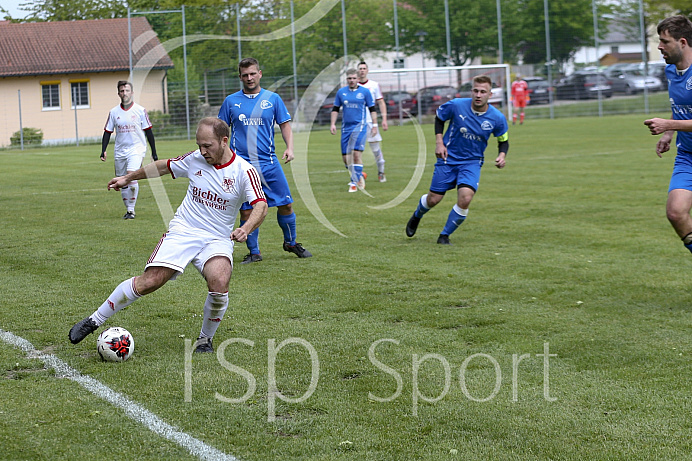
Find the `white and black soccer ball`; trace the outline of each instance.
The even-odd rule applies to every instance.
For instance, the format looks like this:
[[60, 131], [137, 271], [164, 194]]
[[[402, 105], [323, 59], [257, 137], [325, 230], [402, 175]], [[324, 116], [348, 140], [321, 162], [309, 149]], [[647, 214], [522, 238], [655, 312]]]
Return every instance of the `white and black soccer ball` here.
[[102, 332], [97, 339], [97, 351], [103, 360], [111, 362], [124, 362], [134, 353], [134, 340], [131, 334], [125, 328], [119, 327], [110, 327]]

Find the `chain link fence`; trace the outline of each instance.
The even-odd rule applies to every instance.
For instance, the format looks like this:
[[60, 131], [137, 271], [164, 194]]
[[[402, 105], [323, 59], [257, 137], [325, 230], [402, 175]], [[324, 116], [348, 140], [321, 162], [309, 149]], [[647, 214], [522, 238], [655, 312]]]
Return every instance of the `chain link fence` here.
[[[511, 116], [510, 84], [518, 73], [534, 87], [526, 114], [530, 119], [663, 112], [670, 110], [665, 79], [660, 77], [662, 67], [655, 46], [656, 35], [634, 14], [625, 23], [604, 19], [591, 2], [571, 0], [584, 20], [593, 22], [592, 31], [577, 40], [566, 28], [549, 29], [562, 13], [562, 3], [544, 0], [545, 10], [536, 1], [537, 21], [546, 23], [540, 40], [511, 41], [519, 26], [508, 1], [483, 0], [487, 23], [477, 31], [486, 41], [475, 53], [466, 51], [464, 65], [456, 65], [459, 21], [452, 4], [434, 29], [416, 29], [423, 26], [408, 17], [407, 5], [394, 2], [372, 14], [376, 23], [367, 23], [368, 35], [354, 18], [363, 1], [324, 0], [309, 4], [283, 0], [257, 14], [250, 6], [227, 5], [223, 8], [185, 7], [175, 11], [131, 11], [132, 17], [143, 16], [148, 20], [175, 66], [161, 79], [135, 88], [135, 96], [161, 99], [161, 109], [147, 107], [157, 139], [187, 138], [201, 116], [215, 116], [225, 96], [241, 89], [237, 71], [238, 60], [249, 56], [258, 57], [264, 71], [261, 86], [279, 93], [292, 113], [296, 130], [317, 129], [327, 126], [335, 89], [346, 84], [342, 73], [365, 58], [370, 67], [370, 78], [379, 82], [384, 94], [389, 119], [402, 124], [415, 117], [422, 123], [432, 122], [435, 108], [449, 98], [469, 96], [471, 78], [479, 73], [489, 73], [494, 83], [492, 103]], [[16, 90], [3, 96], [7, 120], [0, 120], [12, 132], [12, 144], [22, 141], [20, 127], [47, 131], [48, 124], [59, 124], [64, 134], [56, 139], [43, 139], [43, 144], [98, 142], [103, 131], [85, 123], [96, 118], [106, 120], [107, 110], [118, 102], [114, 89], [106, 95], [87, 87], [92, 101], [106, 101], [77, 110], [73, 117], [33, 118], [24, 111]], [[557, 61], [549, 50], [560, 50], [571, 42], [572, 50]], [[6, 148], [10, 143], [9, 135], [0, 145]], [[137, 82], [137, 63], [133, 63], [135, 70], [133, 76]], [[650, 78], [654, 83], [636, 83]], [[131, 37], [135, 44], [143, 38]], [[435, 40], [444, 45], [434, 47]]]

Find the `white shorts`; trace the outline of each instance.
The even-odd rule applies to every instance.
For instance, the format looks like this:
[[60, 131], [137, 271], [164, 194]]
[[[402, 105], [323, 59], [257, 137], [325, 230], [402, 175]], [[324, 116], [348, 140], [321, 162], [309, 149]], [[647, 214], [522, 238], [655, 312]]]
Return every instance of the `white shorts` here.
[[145, 266], [145, 270], [151, 266], [161, 266], [171, 268], [179, 272], [170, 279], [174, 280], [178, 275], [183, 273], [188, 263], [192, 262], [199, 272], [202, 273], [204, 266], [209, 259], [216, 256], [226, 256], [233, 267], [232, 258], [234, 243], [230, 238], [222, 238], [205, 233], [189, 233], [177, 231], [173, 228], [163, 235]]
[[122, 176], [126, 175], [128, 171], [134, 171], [140, 168], [142, 164], [143, 160], [143, 156], [135, 154], [124, 157], [115, 157], [114, 160], [115, 171], [116, 177]]
[[379, 127], [376, 135], [372, 137], [370, 137], [370, 133], [372, 132], [372, 126], [373, 128], [372, 122], [368, 122], [368, 135], [367, 142], [378, 142], [382, 141], [382, 138], [380, 134], [380, 130]]

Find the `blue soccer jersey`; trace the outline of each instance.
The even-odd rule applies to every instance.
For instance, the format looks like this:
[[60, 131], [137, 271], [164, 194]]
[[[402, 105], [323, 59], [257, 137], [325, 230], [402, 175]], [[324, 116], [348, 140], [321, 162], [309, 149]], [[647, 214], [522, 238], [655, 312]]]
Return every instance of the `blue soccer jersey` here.
[[[692, 73], [689, 68], [683, 75], [679, 75], [674, 64], [671, 64], [666, 67], [665, 73], [669, 83], [668, 88], [672, 112], [672, 118], [675, 120], [692, 120]], [[688, 154], [692, 154], [692, 132], [677, 131], [676, 142], [679, 154], [681, 150]]]
[[279, 95], [264, 89], [256, 95], [247, 95], [240, 91], [230, 95], [225, 99], [219, 111], [218, 118], [228, 123], [232, 130], [230, 143], [230, 147], [243, 158], [255, 165], [259, 163], [276, 163], [274, 136], [274, 123], [281, 124], [290, 121], [291, 117], [284, 103]]
[[508, 139], [508, 125], [505, 116], [497, 109], [490, 105], [485, 113], [479, 114], [472, 109], [472, 98], [456, 98], [440, 106], [437, 110], [436, 114], [441, 120], [450, 122], [447, 130], [443, 137], [443, 141], [447, 149], [448, 156], [446, 161], [438, 158], [437, 164], [457, 164], [472, 160], [483, 160], [488, 141], [491, 134], [502, 141]]
[[370, 107], [373, 107], [375, 103], [369, 90], [365, 87], [359, 86], [355, 89], [351, 89], [347, 86], [339, 89], [335, 97], [334, 106], [342, 108], [342, 130], [354, 131], [354, 129], [364, 129], [367, 125], [367, 113]]

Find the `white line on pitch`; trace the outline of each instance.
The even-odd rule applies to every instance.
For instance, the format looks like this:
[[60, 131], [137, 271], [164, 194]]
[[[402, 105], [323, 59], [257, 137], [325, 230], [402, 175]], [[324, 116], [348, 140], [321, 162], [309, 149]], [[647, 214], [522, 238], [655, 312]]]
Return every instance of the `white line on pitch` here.
[[87, 375], [83, 375], [55, 356], [39, 352], [29, 341], [4, 330], [0, 329], [0, 339], [9, 344], [26, 352], [28, 357], [40, 359], [46, 366], [55, 370], [57, 377], [67, 378], [76, 382], [98, 397], [122, 409], [130, 418], [143, 425], [153, 432], [173, 442], [186, 449], [192, 454], [204, 460], [237, 461], [235, 457], [228, 455], [181, 431], [165, 422], [155, 415], [138, 404], [111, 389], [97, 380]]

